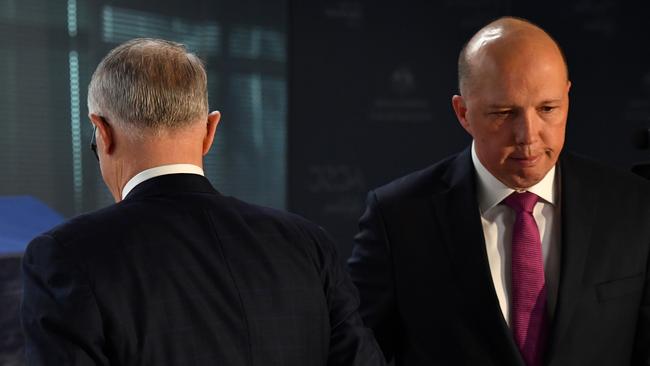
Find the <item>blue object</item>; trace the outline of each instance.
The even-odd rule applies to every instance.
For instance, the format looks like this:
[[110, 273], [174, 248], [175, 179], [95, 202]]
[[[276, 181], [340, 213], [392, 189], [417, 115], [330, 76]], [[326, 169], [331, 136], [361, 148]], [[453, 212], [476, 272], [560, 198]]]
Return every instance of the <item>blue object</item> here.
[[0, 197], [0, 256], [10, 254], [22, 254], [30, 240], [39, 234], [50, 229], [64, 220], [63, 216], [56, 212], [40, 201], [30, 196], [7, 196], [5, 197]]

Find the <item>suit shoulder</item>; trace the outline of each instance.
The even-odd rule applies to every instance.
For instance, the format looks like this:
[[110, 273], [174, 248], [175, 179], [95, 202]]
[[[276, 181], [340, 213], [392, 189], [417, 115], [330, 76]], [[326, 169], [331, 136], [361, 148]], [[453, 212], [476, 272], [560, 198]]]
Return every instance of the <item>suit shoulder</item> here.
[[100, 234], [101, 228], [107, 226], [115, 215], [119, 204], [113, 204], [104, 208], [91, 212], [78, 215], [54, 227], [41, 235], [50, 237], [61, 244], [65, 246], [72, 242], [75, 242], [78, 237], [87, 234]]
[[[281, 252], [302, 253], [313, 263], [316, 268], [323, 269], [326, 263], [330, 262], [329, 258], [337, 255], [336, 245], [329, 234], [320, 226], [296, 214], [276, 209], [248, 203], [232, 197], [226, 197], [228, 204], [227, 219], [234, 224], [221, 226], [227, 230], [244, 230], [249, 233], [260, 238], [262, 242], [266, 242], [270, 237], [277, 238], [274, 241], [276, 245], [275, 250]], [[237, 220], [235, 222], [229, 220]]]
[[240, 217], [245, 223], [245, 224], [264, 231], [265, 227], [272, 226], [278, 228], [287, 228], [296, 229], [303, 233], [320, 235], [324, 231], [321, 227], [299, 215], [286, 211], [254, 204], [243, 201], [233, 197], [224, 197], [230, 210], [234, 216]]
[[401, 177], [375, 189], [374, 191], [378, 199], [383, 202], [400, 201], [404, 199], [428, 196], [434, 193], [449, 188], [443, 178], [449, 170], [451, 165], [456, 159], [458, 155], [453, 155], [442, 160], [428, 167]]
[[598, 185], [602, 189], [608, 191], [617, 191], [621, 194], [633, 194], [646, 193], [648, 198], [650, 198], [650, 181], [635, 174], [630, 171], [609, 165], [581, 155], [569, 152], [563, 158], [563, 169], [570, 169], [586, 178], [587, 182]]
[[102, 241], [97, 238], [107, 238], [113, 236], [117, 228], [121, 227], [121, 223], [115, 219], [120, 218], [116, 203], [105, 208], [76, 216], [64, 222], [37, 236], [31, 240], [26, 249], [26, 255], [41, 257], [51, 255], [56, 252], [62, 250], [69, 261], [74, 261], [85, 257], [94, 250], [100, 249]]

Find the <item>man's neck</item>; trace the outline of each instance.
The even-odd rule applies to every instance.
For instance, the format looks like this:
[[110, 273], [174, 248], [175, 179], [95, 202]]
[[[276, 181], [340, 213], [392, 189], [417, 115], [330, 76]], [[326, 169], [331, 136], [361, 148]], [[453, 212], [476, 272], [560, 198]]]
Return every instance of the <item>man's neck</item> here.
[[121, 156], [114, 156], [114, 166], [111, 172], [112, 176], [111, 182], [107, 182], [116, 202], [124, 198], [122, 193], [127, 183], [134, 177], [140, 173], [156, 167], [167, 166], [179, 164], [183, 164], [195, 166], [202, 169], [203, 165], [202, 156], [199, 146], [195, 143], [189, 144], [184, 141], [169, 141], [165, 139], [162, 141], [156, 141], [156, 143], [140, 144], [130, 141], [128, 146], [123, 147]]

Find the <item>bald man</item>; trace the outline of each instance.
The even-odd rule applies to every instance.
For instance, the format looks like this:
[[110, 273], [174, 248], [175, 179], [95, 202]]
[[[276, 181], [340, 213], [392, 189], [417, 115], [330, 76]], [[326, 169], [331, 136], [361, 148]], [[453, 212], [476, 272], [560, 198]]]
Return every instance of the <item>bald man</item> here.
[[297, 216], [250, 204], [219, 194], [203, 175], [203, 159], [212, 145], [220, 112], [208, 113], [207, 76], [202, 62], [181, 44], [155, 39], [135, 39], [116, 47], [101, 62], [92, 77], [88, 93], [90, 119], [94, 127], [92, 147], [97, 156], [104, 180], [117, 204], [75, 218], [32, 240], [23, 258], [24, 290], [22, 318], [26, 339], [27, 365], [177, 366], [186, 365], [267, 366], [384, 365], [383, 357], [370, 331], [364, 327], [357, 311], [358, 295], [335, 251], [335, 247], [323, 230]]
[[483, 27], [470, 40], [459, 55], [459, 95], [452, 96], [452, 106], [462, 127], [472, 136], [473, 142], [465, 151], [368, 193], [368, 207], [361, 219], [349, 268], [361, 295], [361, 313], [367, 325], [372, 328], [386, 357], [397, 365], [592, 366], [650, 365], [650, 282], [648, 269], [650, 245], [650, 185], [645, 180], [563, 152], [570, 86], [566, 63], [558, 45], [545, 31], [523, 19], [502, 18]]

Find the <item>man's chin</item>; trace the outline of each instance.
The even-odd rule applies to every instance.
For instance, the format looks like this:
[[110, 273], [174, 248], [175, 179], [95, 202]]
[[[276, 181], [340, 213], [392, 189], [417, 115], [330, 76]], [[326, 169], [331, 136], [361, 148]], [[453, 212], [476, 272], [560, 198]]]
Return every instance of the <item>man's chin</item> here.
[[519, 190], [527, 189], [535, 185], [541, 181], [546, 174], [538, 170], [531, 172], [521, 172], [517, 174], [510, 177], [507, 184], [509, 187], [514, 189]]

